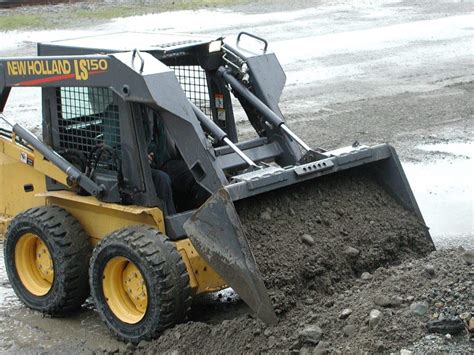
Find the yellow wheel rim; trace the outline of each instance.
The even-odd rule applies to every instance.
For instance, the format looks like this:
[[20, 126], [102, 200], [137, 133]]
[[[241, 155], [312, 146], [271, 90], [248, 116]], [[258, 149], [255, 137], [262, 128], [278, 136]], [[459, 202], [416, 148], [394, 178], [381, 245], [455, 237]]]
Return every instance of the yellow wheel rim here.
[[135, 264], [125, 257], [118, 256], [110, 259], [107, 263], [103, 272], [102, 281], [103, 290], [106, 301], [109, 307], [115, 316], [122, 321], [129, 324], [134, 324], [139, 322], [145, 315], [148, 303], [147, 292], [145, 281], [139, 269]]
[[17, 272], [22, 283], [29, 292], [36, 296], [44, 296], [49, 292], [52, 286], [54, 278], [54, 264], [49, 250], [47, 246], [36, 234], [30, 233], [26, 233], [20, 237], [15, 247], [15, 263]]

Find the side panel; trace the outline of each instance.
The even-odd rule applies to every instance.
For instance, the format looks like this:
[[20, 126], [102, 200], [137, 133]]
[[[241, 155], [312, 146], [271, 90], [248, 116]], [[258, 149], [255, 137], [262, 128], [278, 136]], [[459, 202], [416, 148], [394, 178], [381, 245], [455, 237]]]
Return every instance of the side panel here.
[[38, 197], [34, 195], [45, 191], [45, 176], [29, 166], [11, 158], [0, 152], [0, 235], [3, 235], [4, 229], [10, 217], [15, 215], [24, 210], [36, 206], [44, 205], [45, 201], [44, 197]]

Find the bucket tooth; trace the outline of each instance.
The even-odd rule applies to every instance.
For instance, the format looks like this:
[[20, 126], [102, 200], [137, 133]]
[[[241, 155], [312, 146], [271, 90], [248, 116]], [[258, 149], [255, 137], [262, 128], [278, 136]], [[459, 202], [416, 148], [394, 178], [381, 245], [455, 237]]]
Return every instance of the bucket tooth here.
[[223, 188], [211, 196], [184, 224], [184, 229], [201, 257], [206, 260], [209, 264], [239, 295], [257, 315], [261, 319], [268, 324], [275, 324], [277, 320], [271, 301], [246, 237], [236, 210], [228, 192]]

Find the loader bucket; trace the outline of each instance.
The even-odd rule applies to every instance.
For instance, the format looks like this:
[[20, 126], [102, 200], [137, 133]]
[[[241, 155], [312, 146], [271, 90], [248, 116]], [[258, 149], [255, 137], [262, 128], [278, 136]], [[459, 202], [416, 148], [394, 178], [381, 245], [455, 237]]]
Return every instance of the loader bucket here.
[[238, 216], [233, 203], [227, 191], [223, 188], [210, 197], [192, 216], [184, 225], [185, 230], [199, 254], [210, 264], [239, 295], [257, 315], [261, 319], [268, 324], [274, 324], [277, 320], [274, 310], [263, 281], [258, 270], [256, 262], [244, 233]]
[[[316, 245], [313, 255], [318, 253], [318, 242], [330, 235], [331, 230], [318, 220], [318, 214], [322, 216], [331, 206], [331, 201], [347, 201], [346, 214], [352, 217], [359, 212], [359, 202], [373, 198], [375, 203], [364, 210], [368, 216], [372, 213], [387, 219], [379, 222], [381, 226], [392, 225], [400, 229], [401, 241], [397, 244], [397, 232], [391, 233], [385, 229], [377, 230], [371, 224], [368, 228], [360, 225], [364, 223], [360, 218], [347, 218], [348, 230], [357, 233], [351, 242], [360, 242], [368, 252], [372, 248], [380, 252], [380, 259], [372, 261], [369, 255], [364, 267], [376, 267], [384, 263], [399, 262], [397, 258], [422, 256], [434, 249], [434, 245], [395, 151], [390, 145], [378, 146], [334, 151], [325, 159], [315, 162], [282, 169], [264, 169], [243, 174], [209, 198], [185, 223], [184, 228], [201, 257], [205, 259], [257, 314], [266, 323], [275, 323], [276, 317], [269, 295], [283, 291], [277, 283], [267, 281], [268, 269], [274, 274], [296, 271], [300, 265], [291, 264], [298, 258], [292, 252], [305, 249], [300, 239], [302, 228], [308, 226], [308, 233], [313, 234]], [[269, 209], [277, 210], [288, 218], [284, 223], [277, 217], [266, 218], [266, 222], [259, 215]], [[292, 244], [279, 255], [273, 255], [274, 245], [284, 242]], [[326, 215], [334, 220], [329, 221], [331, 225], [338, 225], [338, 216], [333, 210]], [[293, 293], [302, 285], [297, 276], [289, 281], [294, 283]], [[413, 226], [414, 234], [405, 233], [404, 222]], [[359, 189], [365, 180], [372, 191], [368, 192]], [[252, 251], [251, 247], [261, 243], [267, 246]], [[341, 190], [348, 194], [354, 193], [353, 197], [341, 197]], [[268, 230], [262, 229], [261, 223], [270, 223]], [[379, 238], [383, 233], [388, 233], [385, 241]], [[397, 206], [395, 213], [391, 213], [390, 206]], [[351, 272], [349, 267], [338, 272]], [[274, 238], [273, 232], [280, 234], [279, 238]], [[332, 232], [340, 233], [336, 227]]]

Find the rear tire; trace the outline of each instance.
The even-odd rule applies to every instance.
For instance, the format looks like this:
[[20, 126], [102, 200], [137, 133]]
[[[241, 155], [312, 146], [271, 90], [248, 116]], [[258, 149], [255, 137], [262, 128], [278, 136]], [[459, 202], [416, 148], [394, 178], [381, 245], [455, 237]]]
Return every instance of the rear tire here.
[[95, 248], [91, 259], [89, 272], [91, 293], [98, 311], [101, 317], [108, 327], [119, 339], [136, 344], [142, 340], [150, 340], [157, 337], [164, 329], [184, 320], [191, 304], [191, 291], [187, 271], [184, 263], [174, 244], [155, 228], [140, 225], [125, 228], [117, 231], [100, 241]]
[[86, 234], [76, 219], [65, 210], [57, 206], [43, 206], [36, 208], [29, 209], [14, 217], [8, 228], [4, 245], [4, 256], [8, 277], [16, 294], [24, 304], [33, 309], [52, 315], [65, 315], [77, 309], [82, 305], [89, 294], [88, 275], [88, 262], [92, 251]]

